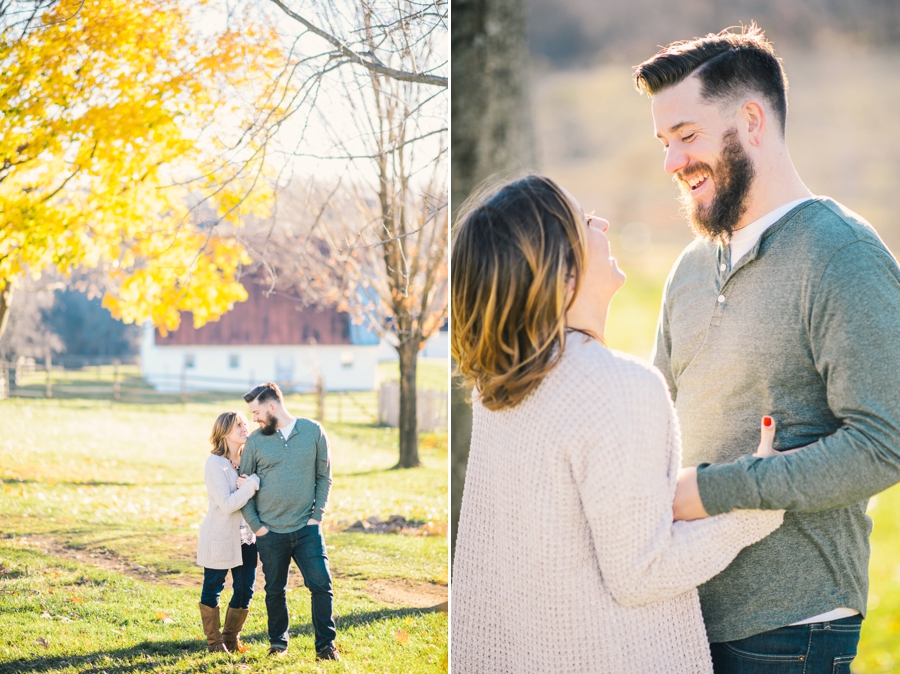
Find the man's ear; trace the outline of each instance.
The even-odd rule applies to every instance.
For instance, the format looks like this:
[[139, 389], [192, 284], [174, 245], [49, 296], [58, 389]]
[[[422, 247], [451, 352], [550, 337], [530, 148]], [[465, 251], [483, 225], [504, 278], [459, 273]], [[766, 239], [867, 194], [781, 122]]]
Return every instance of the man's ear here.
[[758, 101], [751, 99], [744, 104], [739, 113], [739, 118], [744, 126], [750, 144], [754, 146], [760, 146], [762, 141], [762, 136], [767, 127], [767, 113], [765, 108]]

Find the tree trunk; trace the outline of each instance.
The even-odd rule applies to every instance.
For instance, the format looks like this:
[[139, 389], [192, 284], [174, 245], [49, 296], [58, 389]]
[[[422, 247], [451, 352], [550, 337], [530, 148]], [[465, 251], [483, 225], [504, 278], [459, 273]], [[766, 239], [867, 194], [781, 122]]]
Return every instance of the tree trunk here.
[[507, 174], [534, 167], [534, 145], [530, 111], [528, 49], [526, 34], [526, 0], [452, 0], [451, 9], [453, 24], [451, 40], [452, 57], [451, 128], [451, 203], [454, 213], [474, 187], [496, 173]]
[[[460, 378], [454, 377], [451, 382], [451, 406], [450, 413], [452, 421], [451, 450], [451, 511], [452, 515], [451, 564], [455, 554], [456, 527], [458, 520], [462, 501], [472, 424], [472, 411], [469, 403], [466, 399], [467, 390], [461, 383]], [[455, 360], [451, 363], [455, 368]]]
[[399, 357], [400, 377], [399, 424], [399, 462], [395, 468], [413, 468], [421, 465], [418, 452], [417, 407], [416, 382], [416, 373], [418, 350], [418, 344], [417, 340], [406, 339], [401, 341], [397, 347]]
[[[453, 27], [451, 34], [452, 65], [451, 118], [451, 209], [454, 219], [459, 208], [472, 190], [484, 180], [496, 174], [510, 174], [534, 166], [533, 136], [530, 110], [528, 48], [526, 36], [526, 0], [451, 0]], [[471, 433], [471, 409], [458, 382], [454, 380], [451, 402], [451, 549], [455, 549], [455, 542]]]
[[13, 296], [14, 285], [9, 281], [0, 281], [0, 338], [1, 340], [8, 324]]

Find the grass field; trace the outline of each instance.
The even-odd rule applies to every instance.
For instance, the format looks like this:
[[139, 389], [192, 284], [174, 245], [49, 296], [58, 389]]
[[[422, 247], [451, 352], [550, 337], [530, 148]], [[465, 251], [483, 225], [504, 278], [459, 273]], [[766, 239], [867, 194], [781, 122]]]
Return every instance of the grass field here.
[[[93, 400], [0, 400], [0, 587], [0, 672], [62, 671], [67, 672], [307, 671], [418, 672], [447, 671], [447, 614], [433, 608], [447, 598], [447, 433], [421, 435], [420, 450], [424, 468], [402, 471], [388, 470], [397, 461], [396, 430], [326, 418], [333, 456], [334, 485], [325, 522], [327, 542], [335, 581], [335, 608], [343, 663], [316, 664], [314, 658], [308, 594], [294, 568], [288, 594], [293, 637], [288, 661], [268, 662], [262, 573], [244, 634], [251, 651], [242, 655], [209, 655], [205, 650], [197, 606], [203, 570], [194, 565], [196, 534], [207, 507], [202, 471], [212, 420], [227, 406], [222, 403], [132, 405]], [[384, 519], [396, 513], [418, 523], [417, 535], [380, 535], [342, 532], [346, 525], [373, 515]], [[314, 406], [308, 395], [288, 398], [289, 409], [301, 414]], [[419, 376], [441, 381], [440, 368], [425, 366]], [[231, 597], [228, 586], [221, 603]]]

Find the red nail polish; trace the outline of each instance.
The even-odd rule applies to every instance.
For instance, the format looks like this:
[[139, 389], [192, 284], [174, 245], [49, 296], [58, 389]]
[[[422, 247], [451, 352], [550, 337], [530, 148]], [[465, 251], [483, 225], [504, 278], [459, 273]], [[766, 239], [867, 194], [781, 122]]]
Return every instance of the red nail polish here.
[[763, 419], [763, 423], [765, 427], [770, 427], [772, 424], [772, 418], [766, 415]]

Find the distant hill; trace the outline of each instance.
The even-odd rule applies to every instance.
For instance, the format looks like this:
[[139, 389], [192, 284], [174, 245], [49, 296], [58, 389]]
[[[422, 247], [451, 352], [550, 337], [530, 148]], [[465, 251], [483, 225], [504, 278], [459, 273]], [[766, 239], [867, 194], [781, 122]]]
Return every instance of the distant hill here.
[[778, 48], [788, 42], [793, 48], [820, 46], [839, 36], [841, 40], [881, 46], [900, 44], [900, 2], [893, 0], [685, 0], [678, 2], [650, 0], [529, 0], [529, 28], [531, 49], [537, 60], [546, 60], [553, 67], [576, 65], [609, 60], [636, 63], [652, 55], [656, 46], [721, 30], [726, 27], [755, 20], [767, 33]]

